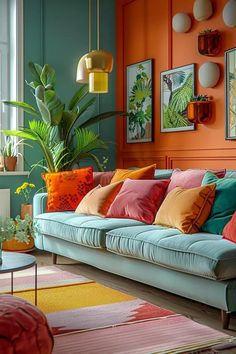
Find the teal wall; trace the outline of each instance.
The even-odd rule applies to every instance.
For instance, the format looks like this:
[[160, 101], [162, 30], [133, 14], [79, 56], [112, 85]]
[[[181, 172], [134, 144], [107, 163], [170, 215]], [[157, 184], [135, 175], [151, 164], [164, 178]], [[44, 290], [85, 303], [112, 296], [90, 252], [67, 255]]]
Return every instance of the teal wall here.
[[[55, 68], [57, 76], [57, 91], [59, 96], [63, 102], [67, 103], [79, 86], [75, 81], [76, 70], [78, 59], [88, 51], [88, 0], [24, 0], [24, 76], [27, 81], [31, 80], [30, 74], [28, 68], [28, 62], [32, 61], [40, 64], [49, 63]], [[115, 0], [100, 0], [100, 48], [108, 50], [115, 56]], [[94, 130], [99, 133], [104, 140], [114, 142], [109, 145], [109, 150], [105, 153], [109, 158], [107, 169], [113, 169], [115, 165], [115, 119], [110, 119], [94, 127]], [[97, 95], [97, 100], [94, 114], [105, 111], [115, 110], [115, 67], [109, 78], [109, 94]], [[11, 212], [13, 217], [19, 213], [20, 200], [18, 196], [14, 195], [15, 188], [27, 179], [23, 176], [8, 176], [6, 177], [0, 177], [0, 188], [11, 188]], [[40, 160], [41, 156], [36, 145], [31, 149], [27, 148], [25, 152], [26, 166], [24, 167], [28, 170], [32, 164]], [[92, 34], [92, 49], [96, 49], [96, 1], [92, 0], [92, 21], [93, 25]], [[38, 189], [42, 186], [41, 171], [40, 169], [34, 171], [30, 177], [30, 181], [36, 184]], [[34, 105], [33, 97], [28, 86], [25, 86], [25, 101]], [[25, 114], [25, 125], [30, 117]]]

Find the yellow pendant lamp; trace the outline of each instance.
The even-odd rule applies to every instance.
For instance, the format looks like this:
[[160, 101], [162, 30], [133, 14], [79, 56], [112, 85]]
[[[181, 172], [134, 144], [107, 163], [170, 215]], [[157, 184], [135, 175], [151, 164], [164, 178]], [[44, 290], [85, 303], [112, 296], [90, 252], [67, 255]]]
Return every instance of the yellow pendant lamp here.
[[85, 54], [80, 60], [78, 64], [76, 81], [80, 83], [89, 83], [89, 92], [94, 93], [108, 93], [108, 74], [112, 71], [113, 65], [113, 59], [112, 54], [104, 50], [100, 50], [100, 7], [99, 0], [97, 0], [97, 50], [91, 50], [91, 0], [89, 0], [89, 53]]

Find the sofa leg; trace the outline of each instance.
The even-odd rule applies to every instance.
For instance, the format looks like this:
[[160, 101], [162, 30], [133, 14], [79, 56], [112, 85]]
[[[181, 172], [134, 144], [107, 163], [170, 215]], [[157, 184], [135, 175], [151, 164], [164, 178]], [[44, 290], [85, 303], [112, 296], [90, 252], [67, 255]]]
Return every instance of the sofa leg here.
[[53, 264], [57, 264], [57, 254], [52, 253], [52, 260]]
[[230, 320], [230, 314], [232, 313], [222, 310], [221, 311], [221, 317], [222, 325], [223, 329], [228, 329]]

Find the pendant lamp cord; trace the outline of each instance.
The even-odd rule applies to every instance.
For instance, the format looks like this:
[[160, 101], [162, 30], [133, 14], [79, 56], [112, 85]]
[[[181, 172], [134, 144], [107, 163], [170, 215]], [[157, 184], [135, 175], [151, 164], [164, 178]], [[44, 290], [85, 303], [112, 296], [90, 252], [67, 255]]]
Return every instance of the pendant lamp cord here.
[[97, 0], [97, 50], [100, 50], [100, 2], [99, 4], [100, 0]]
[[88, 43], [89, 45], [88, 52], [92, 51], [91, 50], [91, 0], [89, 0], [88, 7], [89, 16], [88, 31]]

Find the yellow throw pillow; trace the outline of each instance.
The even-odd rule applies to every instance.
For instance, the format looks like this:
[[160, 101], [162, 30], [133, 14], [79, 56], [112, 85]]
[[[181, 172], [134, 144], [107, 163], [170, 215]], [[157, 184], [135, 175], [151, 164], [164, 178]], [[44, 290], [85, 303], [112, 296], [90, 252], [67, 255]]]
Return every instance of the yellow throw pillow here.
[[91, 215], [106, 216], [108, 210], [111, 204], [120, 190], [122, 186], [123, 182], [116, 182], [103, 187], [100, 185], [97, 186], [88, 193], [86, 195], [81, 201], [77, 207], [75, 211], [77, 213], [89, 214]]
[[158, 211], [155, 218], [154, 224], [157, 224], [178, 229], [182, 232], [187, 234], [199, 232], [200, 228], [207, 219], [211, 211], [212, 206], [214, 202], [216, 184], [214, 183], [208, 185], [190, 189], [186, 189], [179, 187], [173, 189], [166, 197]]
[[146, 166], [146, 167], [135, 170], [123, 169], [116, 169], [114, 176], [112, 178], [111, 183], [124, 180], [128, 178], [131, 179], [143, 179], [147, 180], [154, 179], [155, 170], [156, 168], [156, 164], [152, 164], [154, 165]]

